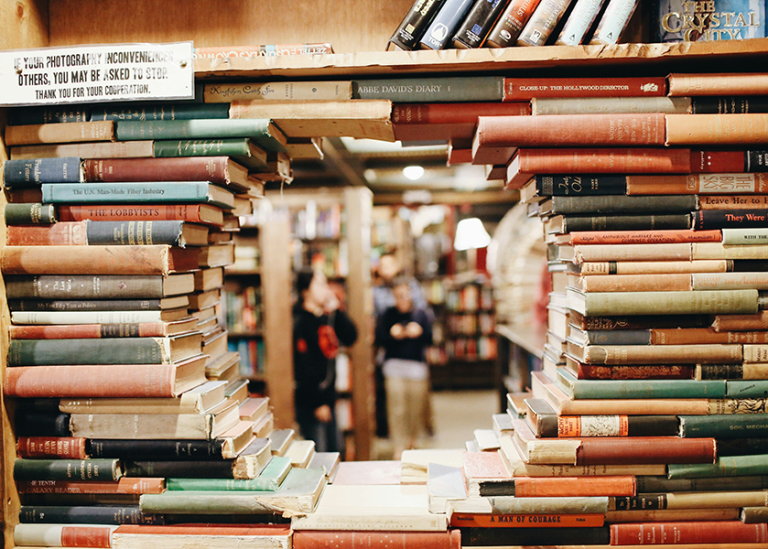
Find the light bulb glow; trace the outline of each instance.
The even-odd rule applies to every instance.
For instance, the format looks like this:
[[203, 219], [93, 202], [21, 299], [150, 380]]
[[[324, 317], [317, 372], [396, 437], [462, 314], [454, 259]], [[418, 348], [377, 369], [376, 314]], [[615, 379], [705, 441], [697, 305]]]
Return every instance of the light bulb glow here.
[[423, 167], [418, 165], [406, 166], [408, 167], [403, 168], [403, 175], [408, 179], [412, 181], [418, 180], [424, 175], [425, 171]]

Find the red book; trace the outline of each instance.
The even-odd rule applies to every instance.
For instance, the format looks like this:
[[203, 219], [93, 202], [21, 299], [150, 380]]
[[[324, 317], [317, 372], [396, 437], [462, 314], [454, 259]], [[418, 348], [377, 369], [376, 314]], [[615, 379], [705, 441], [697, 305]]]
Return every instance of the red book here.
[[768, 524], [764, 523], [754, 524], [746, 524], [739, 521], [692, 521], [688, 522], [669, 522], [614, 524], [610, 525], [610, 545], [633, 545], [719, 543], [761, 543], [768, 542]]
[[278, 548], [291, 547], [291, 528], [288, 524], [185, 524], [163, 525], [143, 525], [125, 524], [117, 527], [112, 534], [113, 546], [128, 547], [163, 547], [167, 549], [178, 549], [186, 547], [271, 547]]
[[561, 497], [616, 496], [631, 496], [636, 494], [636, 486], [635, 477], [631, 475], [620, 475], [614, 476], [576, 477], [515, 477], [515, 497]]
[[576, 453], [578, 465], [592, 465], [672, 463], [714, 463], [716, 457], [715, 440], [711, 438], [696, 438], [660, 437], [648, 436], [650, 437], [603, 437], [581, 438], [581, 444]]
[[58, 222], [51, 225], [9, 225], [6, 230], [6, 246], [40, 246], [44, 245], [83, 246], [87, 245], [87, 230], [86, 221], [78, 222]]
[[667, 84], [665, 77], [610, 77], [596, 78], [592, 77], [574, 78], [521, 78], [511, 77], [504, 80], [504, 101], [517, 101], [543, 97], [557, 98], [580, 97], [660, 97], [666, 95]]
[[577, 363], [576, 372], [571, 372], [579, 379], [606, 379], [610, 380], [639, 379], [692, 379], [694, 375], [695, 369], [695, 365], [640, 365], [622, 366], [614, 365], [610, 366], [592, 365], [588, 365]]
[[[547, 115], [524, 117], [501, 116], [497, 117], [479, 117], [477, 130], [473, 140], [473, 159], [484, 149], [507, 147], [642, 147], [664, 146], [666, 139], [666, 116], [661, 113], [642, 113], [644, 114]], [[510, 159], [499, 157], [488, 163], [498, 164], [505, 163]]]
[[363, 531], [319, 531], [297, 530], [293, 532], [293, 549], [369, 549], [373, 547], [395, 547], [399, 549], [461, 549], [461, 537], [460, 530], [455, 529], [442, 532], [429, 532]]
[[26, 437], [22, 436], [17, 438], [17, 451], [18, 457], [25, 458], [56, 458], [79, 459], [87, 459], [88, 455], [86, 451], [86, 438], [82, 437], [60, 437], [52, 436]]
[[122, 477], [117, 481], [79, 481], [45, 480], [16, 481], [16, 486], [19, 493], [84, 494], [158, 494], [165, 491], [165, 479], [157, 477]]
[[717, 230], [700, 231], [684, 230], [650, 230], [648, 231], [578, 231], [564, 235], [563, 242], [558, 240], [558, 244], [569, 244], [573, 245], [586, 244], [659, 244], [693, 242], [720, 242], [722, 237], [721, 231]]
[[63, 222], [88, 220], [99, 221], [119, 221], [126, 220], [141, 221], [164, 220], [181, 220], [189, 222], [220, 226], [223, 226], [223, 210], [216, 206], [205, 204], [155, 205], [138, 205], [57, 205], [57, 219]]
[[531, 110], [528, 102], [512, 102], [510, 103], [447, 103], [399, 104], [393, 105], [391, 117], [394, 129], [395, 139], [402, 141], [414, 141], [443, 140], [451, 138], [472, 139], [478, 116], [521, 116], [530, 115]]
[[142, 337], [163, 337], [196, 330], [197, 319], [191, 318], [176, 321], [166, 322], [127, 324], [117, 324], [39, 325], [13, 325], [9, 326], [11, 339], [70, 339], [93, 338]]
[[43, 546], [89, 548], [111, 548], [111, 533], [115, 527], [107, 525], [105, 526], [21, 523], [16, 525], [13, 530], [14, 541], [16, 546]]

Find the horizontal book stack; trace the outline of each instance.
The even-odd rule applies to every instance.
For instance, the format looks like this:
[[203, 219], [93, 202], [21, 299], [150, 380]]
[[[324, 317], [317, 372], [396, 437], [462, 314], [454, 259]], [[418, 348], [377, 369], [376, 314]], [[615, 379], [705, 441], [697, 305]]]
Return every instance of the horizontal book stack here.
[[[748, 508], [764, 505], [768, 379], [764, 369], [768, 326], [763, 323], [766, 268], [766, 221], [763, 150], [768, 138], [746, 128], [759, 126], [764, 114], [709, 114], [619, 113], [587, 115], [535, 115], [520, 124], [519, 117], [480, 119], [474, 143], [485, 146], [491, 125], [509, 132], [493, 146], [518, 148], [508, 171], [524, 181], [520, 193], [530, 212], [543, 220], [552, 286], [542, 370], [532, 374], [532, 391], [519, 418], [512, 420], [513, 434], [500, 437], [500, 452], [516, 489], [522, 477], [551, 482], [558, 497], [597, 487], [611, 477], [630, 475], [630, 494], [599, 493], [607, 498], [601, 542], [591, 538], [583, 543], [620, 545], [638, 543], [667, 543], [671, 534], [677, 544], [766, 543], [766, 526]], [[717, 95], [711, 75], [688, 75], [686, 79]], [[525, 163], [535, 156], [549, 167], [540, 171]], [[680, 92], [680, 79], [670, 76], [670, 93]], [[601, 123], [612, 128], [599, 137]]]

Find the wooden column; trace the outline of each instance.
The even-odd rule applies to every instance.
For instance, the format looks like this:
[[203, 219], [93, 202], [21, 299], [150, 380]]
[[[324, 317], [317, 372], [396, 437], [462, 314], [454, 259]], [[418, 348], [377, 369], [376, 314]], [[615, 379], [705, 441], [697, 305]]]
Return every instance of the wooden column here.
[[279, 429], [292, 428], [295, 421], [292, 342], [293, 322], [291, 307], [292, 276], [289, 250], [291, 235], [290, 227], [287, 219], [265, 221], [261, 226], [259, 235], [261, 255], [261, 289], [264, 306], [264, 338], [266, 361], [265, 375], [266, 379], [266, 388], [275, 418], [275, 427]]

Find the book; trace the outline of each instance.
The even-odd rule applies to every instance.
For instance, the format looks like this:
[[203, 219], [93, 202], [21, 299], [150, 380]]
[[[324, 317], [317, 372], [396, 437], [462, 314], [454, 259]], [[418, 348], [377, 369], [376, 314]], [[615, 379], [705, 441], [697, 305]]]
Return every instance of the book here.
[[[140, 331], [147, 328], [140, 327], [134, 328], [126, 326], [132, 324], [155, 324], [172, 322], [188, 318], [188, 311], [186, 307], [181, 307], [176, 309], [166, 310], [159, 309], [153, 310], [97, 311], [59, 311], [55, 310], [33, 311], [16, 311], [11, 313], [11, 321], [15, 324], [44, 325], [71, 325], [75, 326], [88, 325], [124, 325], [124, 327], [116, 327], [99, 328], [99, 334], [103, 333], [110, 337], [116, 337], [130, 334], [131, 337], [139, 337], [135, 332], [136, 328]], [[164, 335], [166, 329], [159, 325], [156, 329], [162, 330]], [[89, 332], [92, 338], [94, 336], [93, 332]], [[112, 303], [105, 300], [105, 304]]]
[[576, 2], [566, 20], [555, 42], [556, 45], [568, 45], [572, 46], [579, 45], [583, 40], [592, 26], [606, 2], [606, 0], [586, 0]]
[[246, 167], [244, 176], [240, 175], [240, 188], [250, 190], [253, 186], [248, 177], [247, 170], [264, 171], [268, 166], [266, 150], [256, 144], [254, 140], [247, 138], [206, 139], [154, 140], [153, 145], [153, 155], [158, 158], [182, 158], [199, 157], [210, 158], [231, 157], [239, 167], [241, 173]]
[[700, 492], [763, 490], [768, 488], [768, 479], [763, 476], [719, 477], [711, 478], [669, 479], [664, 476], [637, 476], [638, 493], [669, 492]]
[[37, 366], [78, 364], [82, 365], [137, 364], [174, 364], [200, 354], [202, 336], [198, 331], [164, 338], [133, 338], [99, 339], [38, 340], [26, 339], [10, 341], [7, 352], [7, 366]]
[[544, 223], [545, 231], [550, 234], [560, 234], [579, 231], [614, 230], [658, 230], [687, 229], [691, 228], [691, 214], [661, 215], [621, 215], [599, 216], [587, 216], [575, 214], [564, 215], [560, 214], [548, 218]]
[[764, 330], [768, 329], [768, 312], [761, 311], [755, 314], [735, 315], [717, 315], [712, 322], [712, 327], [717, 331], [737, 331]]
[[424, 547], [428, 547], [432, 549], [459, 549], [461, 545], [461, 536], [459, 530], [450, 530], [443, 532], [438, 532], [358, 531], [316, 531], [300, 530], [293, 533], [293, 549], [316, 549], [322, 547], [337, 547], [341, 549], [351, 549], [362, 546], [371, 547], [379, 546], [384, 547], [392, 546], [404, 549], [418, 549]]
[[597, 24], [592, 37], [588, 44], [593, 45], [605, 45], [616, 44], [621, 38], [633, 14], [639, 3], [639, 0], [609, 0]]
[[[665, 77], [612, 77], [530, 78], [506, 77], [504, 83], [504, 101], [517, 101], [545, 98], [596, 97], [609, 99], [620, 97], [631, 97], [635, 98], [652, 97], [662, 97], [666, 95], [667, 83]], [[583, 143], [576, 146], [582, 147]]]
[[[753, 364], [745, 364], [713, 365], [697, 365], [694, 374], [694, 379], [768, 379], [768, 367], [761, 363]], [[766, 332], [756, 332], [762, 336]], [[734, 336], [740, 332], [735, 332]]]
[[207, 478], [168, 478], [165, 483], [168, 491], [212, 491], [216, 492], [227, 491], [239, 492], [244, 491], [268, 492], [277, 490], [285, 479], [292, 467], [289, 458], [274, 455], [257, 477], [251, 479]]
[[473, 4], [466, 16], [453, 33], [452, 43], [454, 47], [462, 49], [483, 47], [486, 39], [505, 7], [506, 2], [497, 1], [493, 2], [477, 2]]
[[28, 523], [89, 524], [164, 524], [164, 518], [160, 515], [149, 515], [141, 512], [138, 505], [108, 505], [102, 504], [97, 506], [93, 505], [21, 505], [19, 512], [19, 522]]
[[681, 230], [651, 230], [649, 231], [573, 231], [556, 240], [557, 244], [575, 245], [592, 244], [669, 244], [673, 243], [705, 241], [712, 242], [721, 242], [722, 232], [717, 230], [703, 231]]
[[236, 100], [262, 101], [269, 100], [288, 100], [295, 101], [318, 100], [348, 100], [352, 98], [352, 81], [281, 81], [279, 82], [258, 82], [214, 83], [205, 84], [203, 97], [205, 103], [230, 103]]
[[511, 0], [491, 30], [486, 42], [487, 47], [496, 48], [502, 48], [514, 46], [522, 30], [541, 0]]
[[31, 524], [21, 523], [14, 526], [13, 531], [13, 541], [18, 546], [47, 547], [72, 547], [111, 548], [111, 533], [118, 527], [114, 525], [94, 525], [86, 524], [78, 525], [56, 524]]
[[254, 462], [249, 465], [239, 457], [232, 460], [228, 459], [188, 460], [179, 461], [159, 460], [147, 461], [127, 460], [123, 461], [124, 475], [131, 477], [154, 477], [165, 478], [176, 476], [187, 478], [248, 479], [254, 478], [258, 473], [261, 467], [257, 469]]
[[6, 299], [54, 299], [58, 298], [77, 299], [148, 299], [187, 294], [194, 291], [194, 275], [190, 272], [164, 275], [45, 275], [9, 275], [5, 277]]
[[96, 183], [85, 183], [73, 184], [63, 183], [42, 185], [42, 199], [44, 203], [57, 204], [133, 204], [137, 202], [177, 204], [175, 203], [208, 203], [228, 209], [233, 208], [235, 203], [234, 196], [231, 191], [206, 181], [190, 181], [156, 182], [139, 182], [113, 183], [106, 184]]
[[136, 478], [122, 477], [116, 481], [86, 481], [82, 482], [69, 480], [39, 480], [17, 481], [16, 486], [20, 494], [70, 494], [74, 495], [87, 494], [123, 494], [160, 493], [165, 490], [165, 480], [160, 478]]
[[[652, 196], [642, 196], [610, 195], [602, 196], [598, 195], [588, 196], [555, 196], [549, 197], [540, 203], [540, 215], [561, 215], [608, 214], [615, 215], [644, 214], [650, 210], [658, 213], [653, 215], [686, 214], [696, 209], [697, 201], [697, 195], [676, 195]], [[710, 227], [695, 227], [702, 229]]]
[[254, 141], [263, 149], [272, 152], [284, 152], [287, 140], [285, 134], [269, 119], [257, 119], [239, 120], [228, 119], [224, 120], [184, 120], [162, 121], [116, 121], [115, 136], [117, 140], [125, 141], [138, 140], [154, 140], [160, 136], [163, 140], [248, 138]]
[[486, 514], [504, 514], [537, 515], [560, 514], [576, 515], [605, 513], [609, 507], [609, 496], [559, 497], [533, 497], [495, 496], [493, 497], [476, 497], [453, 501], [448, 503], [446, 513], [450, 515], [457, 513]]
[[768, 470], [765, 466], [766, 453], [765, 454], [718, 456], [714, 463], [700, 463], [672, 464], [668, 465], [668, 479], [701, 478], [745, 476], [765, 475]]
[[555, 380], [565, 393], [575, 399], [602, 399], [617, 398], [621, 399], [644, 398], [726, 398], [726, 380], [675, 380], [674, 384], [666, 380], [587, 380], [577, 379], [568, 371], [562, 367], [557, 369], [557, 376]]
[[99, 141], [113, 141], [115, 137], [115, 123], [111, 121], [99, 121], [91, 122], [86, 121], [61, 124], [55, 123], [8, 126], [5, 131], [5, 146], [30, 145]]
[[137, 158], [153, 156], [153, 145], [152, 141], [138, 142], [122, 142], [98, 141], [97, 142], [67, 143], [14, 146], [10, 148], [11, 159], [30, 159], [60, 157], [98, 158]]
[[761, 490], [745, 490], [743, 491], [720, 491], [708, 492], [704, 491], [675, 493], [648, 493], [627, 497], [616, 497], [613, 502], [613, 507], [618, 510], [653, 509], [663, 510], [668, 509], [690, 509], [739, 507], [764, 504], [765, 492]]
[[168, 102], [156, 103], [148, 102], [133, 102], [129, 103], [109, 103], [97, 105], [89, 105], [90, 115], [90, 121], [109, 120], [175, 120], [198, 119], [226, 119], [228, 115], [228, 108], [222, 104], [208, 104], [197, 102], [180, 102], [176, 103]]
[[413, 50], [417, 48], [418, 42], [436, 14], [442, 5], [443, 0], [426, 0], [428, 1], [417, 0], [409, 10], [387, 43], [387, 50], [389, 51], [398, 49], [403, 50]]
[[641, 538], [645, 544], [658, 544], [672, 542], [676, 544], [685, 543], [702, 543], [706, 544], [721, 543], [765, 543], [768, 539], [768, 525], [764, 524], [756, 525], [745, 524], [740, 521], [721, 521], [703, 522], [694, 521], [688, 522], [621, 524], [610, 524], [610, 545], [629, 545], [634, 544]]
[[532, 202], [548, 196], [610, 195], [626, 195], [627, 177], [604, 175], [544, 175], [533, 175], [520, 189], [520, 196], [521, 202]]
[[16, 444], [17, 456], [21, 458], [53, 458], [55, 457], [73, 459], [88, 459], [88, 454], [86, 447], [86, 439], [83, 437], [52, 437], [18, 436]]
[[122, 367], [118, 365], [106, 367], [104, 365], [38, 366], [6, 368], [3, 390], [5, 396], [14, 396], [23, 398], [96, 397], [174, 397], [205, 382], [204, 366], [205, 356], [192, 358], [176, 364], [135, 364]]
[[56, 222], [56, 208], [53, 204], [30, 203], [6, 203], [4, 209], [4, 215], [7, 226], [16, 225], [49, 225]]
[[90, 120], [90, 108], [85, 105], [47, 105], [45, 106], [19, 108], [13, 109], [9, 114], [9, 123], [12, 125], [22, 125], [52, 123], [60, 123], [83, 122]]
[[733, 438], [756, 437], [765, 436], [768, 426], [763, 418], [763, 414], [752, 414], [748, 415], [694, 416], [680, 415], [680, 437], [700, 437]]
[[[752, 4], [748, 2], [729, 0], [725, 1], [719, 0], [705, 9], [700, 6], [683, 5], [680, 0], [662, 0], [655, 3], [652, 8], [650, 33], [654, 42], [684, 42], [723, 40], [736, 40], [765, 37], [765, 7], [760, 4]], [[694, 24], [695, 20], [703, 21], [703, 25]], [[723, 17], [722, 12], [729, 12], [729, 16]], [[717, 20], [717, 27], [712, 25]]]
[[440, 50], [444, 49], [453, 35], [456, 28], [466, 16], [473, 5], [472, 0], [445, 0], [439, 8], [424, 32], [419, 41], [419, 48], [424, 49]]
[[723, 245], [751, 245], [764, 243], [768, 242], [768, 229], [764, 228], [738, 229], [740, 228], [726, 228], [721, 230]]
[[184, 549], [194, 546], [201, 547], [215, 546], [223, 549], [239, 547], [246, 549], [292, 549], [292, 533], [289, 525], [279, 524], [200, 524], [176, 524], [163, 526], [125, 524], [118, 527], [112, 534], [112, 549], [148, 549], [161, 544], [169, 549]]
[[761, 210], [742, 210], [738, 209], [718, 210], [706, 209], [693, 212], [692, 217], [693, 228], [700, 230], [730, 228], [768, 228], [768, 213]]
[[362, 79], [353, 81], [353, 99], [387, 99], [395, 103], [482, 102], [501, 101], [503, 97], [503, 77], [490, 76], [480, 77], [437, 77], [415, 78]]
[[84, 181], [84, 171], [82, 161], [79, 157], [64, 157], [60, 158], [45, 158], [14, 160], [6, 160], [3, 164], [3, 184], [5, 188], [17, 188], [34, 187], [45, 182], [70, 182], [75, 183]]
[[673, 175], [664, 175], [626, 176], [626, 191], [628, 195], [660, 195], [664, 194], [677, 195], [689, 193], [694, 194], [708, 194], [763, 193], [768, 192], [768, 179], [761, 173], [709, 173], [705, 174]]
[[765, 112], [768, 107], [763, 97], [759, 96], [734, 96], [713, 97], [697, 97], [691, 98], [691, 112], [694, 114], [723, 114], [728, 113], [732, 114], [754, 112]]
[[526, 477], [514, 478], [510, 491], [506, 495], [524, 498], [529, 497], [583, 497], [606, 496], [633, 496], [636, 492], [635, 476], [630, 475], [621, 476], [597, 476], [585, 482], [583, 477]]
[[117, 481], [122, 477], [123, 473], [120, 461], [116, 459], [86, 459], [82, 460], [60, 459], [15, 459], [13, 467], [13, 476], [15, 480], [61, 480], [66, 481], [70, 480], [89, 481]]
[[587, 546], [592, 545], [607, 545], [610, 538], [608, 527], [571, 527], [553, 528], [546, 526], [535, 527], [502, 529], [498, 528], [469, 527], [461, 529], [462, 537], [462, 547], [481, 546], [485, 547], [513, 543], [518, 546], [524, 545], [539, 544], [553, 545], [579, 543]]
[[173, 220], [179, 220], [207, 225], [223, 226], [223, 211], [220, 207], [209, 204], [177, 204], [171, 205], [145, 204], [141, 205], [134, 203], [122, 205], [101, 204], [95, 205], [80, 205], [60, 204], [52, 206], [61, 222], [90, 220], [95, 221], [119, 221], [123, 220], [138, 221]]
[[495, 102], [471, 103], [397, 103], [392, 105], [391, 116], [395, 139], [403, 141], [443, 140], [447, 137], [462, 139], [472, 139], [478, 116], [514, 115], [525, 116], [530, 114], [530, 103], [521, 101], [505, 103]]
[[520, 46], [541, 46], [545, 44], [556, 27], [570, 6], [572, 0], [541, 0], [518, 37], [515, 45]]
[[763, 142], [766, 138], [766, 113], [748, 113], [746, 114], [704, 114], [693, 116], [674, 114], [663, 115], [666, 119], [666, 145], [716, 145], [720, 146], [735, 145], [749, 145]]
[[449, 518], [449, 525], [455, 528], [480, 527], [485, 528], [531, 528], [538, 524], [553, 528], [568, 527], [591, 527], [604, 525], [604, 515], [595, 513], [591, 514], [480, 514], [452, 512]]
[[531, 98], [531, 115], [576, 114], [638, 113], [647, 113], [654, 112], [683, 114], [693, 112], [693, 99], [686, 97], [673, 98], [667, 97], [585, 97], [563, 98]]
[[330, 53], [334, 53], [331, 43], [325, 42], [321, 43], [283, 44], [249, 45], [221, 46], [198, 47], [194, 49], [193, 58], [207, 58], [220, 59], [234, 57], [269, 57], [299, 55], [314, 55]]
[[757, 506], [753, 507], [745, 507], [741, 509], [740, 517], [742, 521], [747, 524], [757, 524], [765, 522], [766, 513], [766, 509], [764, 506], [760, 507]]

